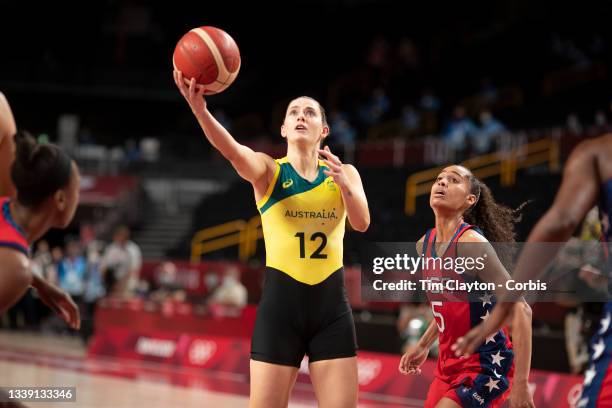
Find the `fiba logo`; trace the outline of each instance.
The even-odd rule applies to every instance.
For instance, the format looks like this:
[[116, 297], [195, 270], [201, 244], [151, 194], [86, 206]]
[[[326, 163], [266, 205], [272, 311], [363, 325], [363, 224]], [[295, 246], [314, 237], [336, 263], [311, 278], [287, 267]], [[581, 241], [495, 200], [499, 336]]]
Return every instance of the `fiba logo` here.
[[381, 361], [376, 359], [358, 359], [358, 379], [359, 385], [367, 385], [378, 376], [381, 370]]
[[195, 340], [191, 345], [189, 351], [189, 359], [190, 363], [199, 365], [203, 365], [213, 356], [216, 351], [217, 347], [215, 342], [207, 340]]

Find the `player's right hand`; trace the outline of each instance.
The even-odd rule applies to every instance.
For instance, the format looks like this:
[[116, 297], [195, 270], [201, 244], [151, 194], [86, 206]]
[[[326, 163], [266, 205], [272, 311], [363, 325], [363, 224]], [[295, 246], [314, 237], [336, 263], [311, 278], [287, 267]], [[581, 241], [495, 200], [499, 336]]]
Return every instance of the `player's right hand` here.
[[401, 374], [405, 375], [412, 374], [420, 374], [421, 372], [420, 366], [424, 363], [427, 358], [429, 352], [429, 348], [422, 346], [418, 344], [410, 345], [407, 350], [403, 355], [400, 361], [398, 368]]
[[195, 77], [188, 81], [189, 85], [186, 82], [181, 71], [174, 70], [173, 75], [175, 83], [181, 93], [188, 103], [194, 113], [201, 112], [206, 109], [206, 101], [204, 97], [204, 87], [196, 84]]

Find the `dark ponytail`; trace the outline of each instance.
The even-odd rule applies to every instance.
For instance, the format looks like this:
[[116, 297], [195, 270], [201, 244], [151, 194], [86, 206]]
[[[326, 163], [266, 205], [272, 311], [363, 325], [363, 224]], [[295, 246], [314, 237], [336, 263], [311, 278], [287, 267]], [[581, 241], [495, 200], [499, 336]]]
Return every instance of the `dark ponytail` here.
[[15, 159], [15, 163], [20, 163], [25, 166], [29, 166], [33, 158], [35, 153], [38, 146], [35, 140], [29, 133], [24, 131], [21, 131], [16, 133], [14, 137], [14, 141], [16, 146]]
[[47, 197], [53, 194], [58, 190], [67, 186], [70, 180], [71, 166], [72, 161], [69, 156], [56, 146], [49, 144], [39, 145], [29, 133], [24, 131], [18, 131], [14, 138], [16, 149], [14, 162], [11, 168], [11, 178], [17, 190], [17, 201], [26, 206], [36, 206], [43, 202]]
[[496, 250], [501, 261], [506, 267], [510, 267], [513, 254], [513, 245], [507, 245], [516, 242], [515, 224], [521, 220], [521, 211], [528, 202], [524, 202], [516, 209], [512, 209], [496, 202], [488, 186], [470, 173], [469, 179], [470, 185], [470, 192], [477, 197], [476, 203], [469, 208], [464, 215], [464, 220], [468, 223], [476, 226], [481, 229], [485, 237], [489, 241], [495, 246], [495, 244], [504, 244], [496, 246]]

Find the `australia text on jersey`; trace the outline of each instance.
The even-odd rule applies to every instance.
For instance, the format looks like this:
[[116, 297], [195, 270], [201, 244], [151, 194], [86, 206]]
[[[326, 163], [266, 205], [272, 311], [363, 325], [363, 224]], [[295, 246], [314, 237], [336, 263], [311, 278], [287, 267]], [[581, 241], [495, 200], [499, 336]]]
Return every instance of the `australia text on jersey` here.
[[285, 213], [285, 217], [296, 218], [324, 219], [338, 219], [336, 212], [335, 208], [331, 210], [312, 211], [294, 210], [287, 209]]

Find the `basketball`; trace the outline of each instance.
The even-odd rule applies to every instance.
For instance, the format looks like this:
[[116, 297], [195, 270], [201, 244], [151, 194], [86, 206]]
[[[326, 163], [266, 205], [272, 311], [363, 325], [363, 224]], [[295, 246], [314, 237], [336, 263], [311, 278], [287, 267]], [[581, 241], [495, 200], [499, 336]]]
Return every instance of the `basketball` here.
[[210, 26], [202, 26], [191, 30], [178, 41], [173, 54], [173, 67], [182, 72], [186, 82], [194, 78], [197, 84], [205, 88], [204, 95], [210, 95], [221, 92], [233, 83], [239, 71], [241, 63], [240, 53], [237, 44], [231, 36], [221, 29]]

